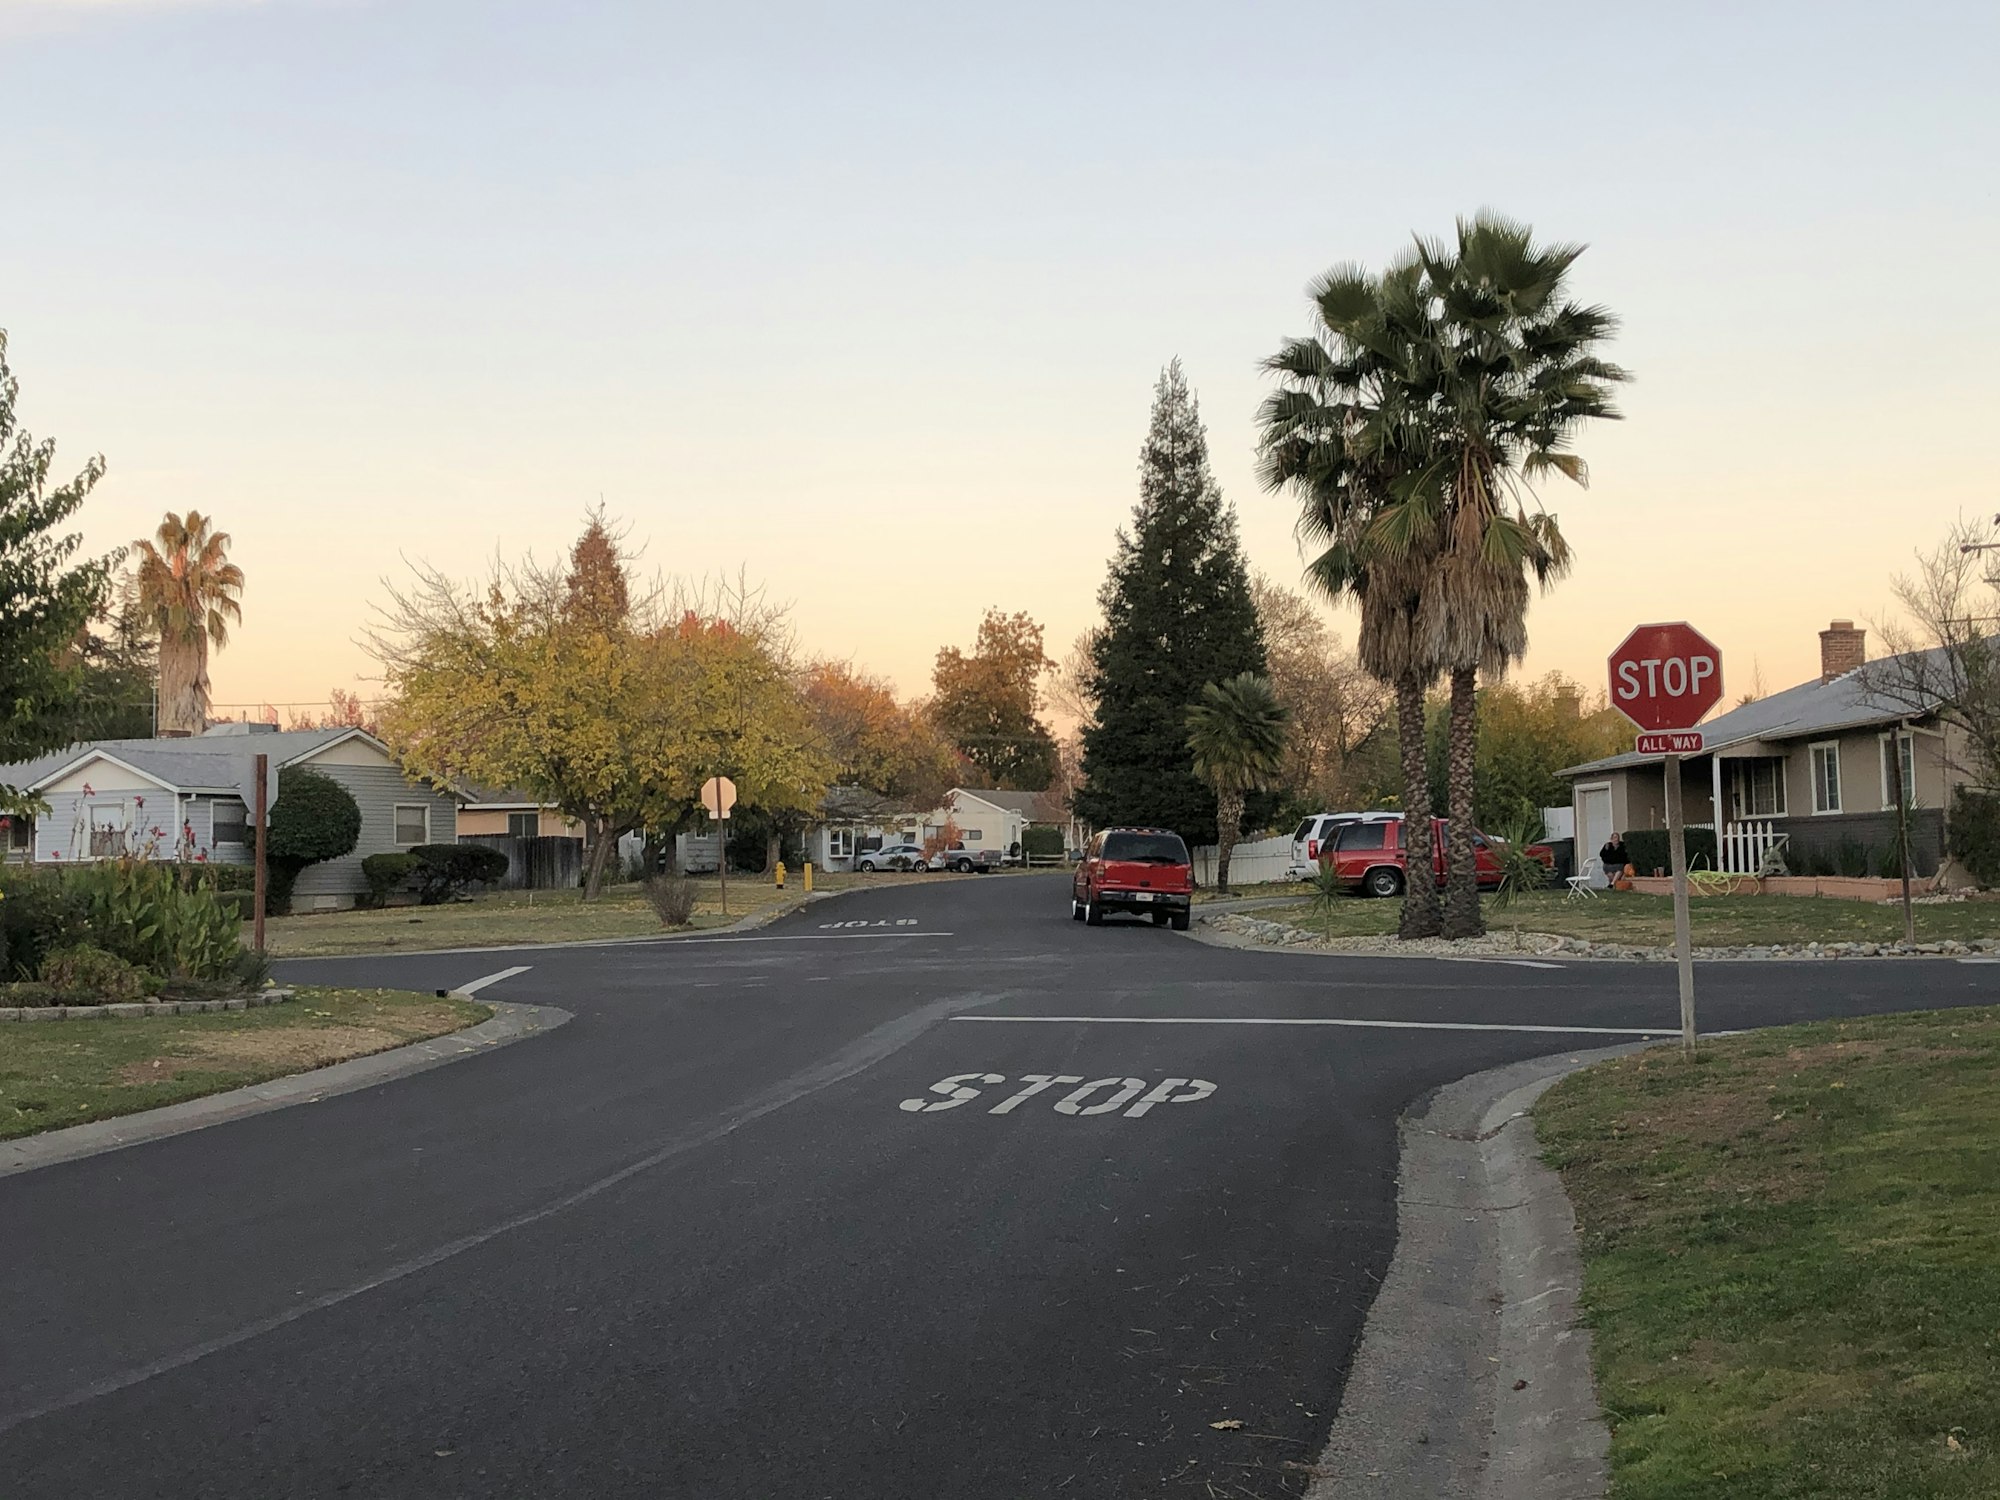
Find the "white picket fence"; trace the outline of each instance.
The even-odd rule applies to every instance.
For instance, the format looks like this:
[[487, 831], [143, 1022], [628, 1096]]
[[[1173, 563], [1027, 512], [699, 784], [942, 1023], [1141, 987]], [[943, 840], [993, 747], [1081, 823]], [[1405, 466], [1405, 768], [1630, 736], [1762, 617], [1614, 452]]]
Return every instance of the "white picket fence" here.
[[[1230, 873], [1232, 886], [1285, 879], [1288, 873], [1291, 859], [1292, 841], [1288, 833], [1254, 841], [1240, 841], [1232, 847]], [[1203, 845], [1190, 850], [1195, 877], [1201, 886], [1212, 886], [1216, 880], [1216, 866], [1219, 850], [1217, 845]]]
[[1769, 820], [1740, 820], [1725, 823], [1719, 843], [1720, 867], [1726, 873], [1753, 875], [1758, 872], [1767, 853], [1786, 836]]

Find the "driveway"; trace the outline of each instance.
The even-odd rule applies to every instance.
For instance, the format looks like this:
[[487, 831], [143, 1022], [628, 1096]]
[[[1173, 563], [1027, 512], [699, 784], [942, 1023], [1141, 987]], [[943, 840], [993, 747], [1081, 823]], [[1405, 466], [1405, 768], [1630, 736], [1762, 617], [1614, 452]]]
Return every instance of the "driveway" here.
[[[1304, 1490], [1395, 1232], [1396, 1116], [1427, 1089], [1503, 1062], [1677, 1028], [1671, 967], [1320, 958], [1216, 949], [1144, 924], [1072, 924], [1063, 877], [939, 878], [820, 902], [757, 934], [637, 945], [292, 962], [284, 979], [436, 988], [526, 965], [482, 996], [563, 1006], [577, 1019], [546, 1037], [372, 1089], [0, 1180], [0, 1491], [9, 1497], [431, 1495], [730, 1497], [1296, 1496]], [[1706, 1029], [1994, 1000], [1996, 969], [1945, 962], [1703, 966], [1700, 999]]]

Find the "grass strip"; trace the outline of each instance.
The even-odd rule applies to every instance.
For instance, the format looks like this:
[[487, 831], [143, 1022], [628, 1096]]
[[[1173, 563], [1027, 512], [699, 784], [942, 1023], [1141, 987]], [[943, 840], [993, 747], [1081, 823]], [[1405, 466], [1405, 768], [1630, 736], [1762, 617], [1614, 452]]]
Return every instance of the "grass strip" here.
[[292, 1001], [279, 1005], [196, 1016], [124, 1017], [0, 1024], [0, 1141], [143, 1110], [330, 1064], [462, 1029], [492, 1014], [487, 1006], [397, 990], [300, 987]]
[[1975, 1500], [2000, 1496], [2000, 1008], [1980, 1008], [1787, 1027], [1707, 1043], [1693, 1061], [1661, 1048], [1588, 1069], [1557, 1084], [1534, 1110], [1542, 1144], [1576, 1206], [1586, 1267], [1583, 1303], [1592, 1332], [1600, 1396], [1612, 1425], [1615, 1500]]
[[[1691, 901], [1691, 930], [1696, 946], [1733, 947], [1812, 942], [1898, 942], [1904, 933], [1900, 906], [1830, 898], [1742, 895], [1702, 897]], [[1487, 925], [1495, 932], [1514, 930], [1639, 945], [1668, 946], [1673, 940], [1672, 897], [1610, 892], [1595, 899], [1568, 899], [1565, 892], [1543, 891], [1519, 897], [1505, 909], [1486, 904]], [[1976, 899], [1914, 908], [1918, 942], [1961, 941], [2000, 937], [2000, 902]], [[1331, 917], [1334, 937], [1380, 935], [1395, 931], [1400, 902], [1358, 896], [1341, 900]], [[1258, 918], [1288, 922], [1314, 932], [1324, 932], [1327, 920], [1302, 901], [1292, 906], [1267, 908], [1250, 913]]]

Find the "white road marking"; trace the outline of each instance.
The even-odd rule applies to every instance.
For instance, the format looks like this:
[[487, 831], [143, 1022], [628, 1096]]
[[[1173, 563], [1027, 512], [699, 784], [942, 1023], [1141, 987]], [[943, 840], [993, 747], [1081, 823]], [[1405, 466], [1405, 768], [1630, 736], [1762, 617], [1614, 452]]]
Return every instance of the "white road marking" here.
[[1991, 965], [2000, 964], [2000, 957], [1982, 956], [1973, 956], [1971, 957], [1961, 957], [1956, 960], [1962, 964], [1981, 965]]
[[1312, 1026], [1360, 1028], [1599, 1035], [1639, 1037], [1675, 1037], [1679, 1030], [1524, 1024], [1408, 1021], [1326, 1018], [1183, 1017], [1012, 1015], [964, 1014], [949, 1018], [954, 1021], [1017, 1023], [1185, 1025]]
[[1479, 957], [1463, 955], [1440, 955], [1442, 961], [1478, 964], [1501, 964], [1511, 966], [1550, 970], [1563, 970], [1566, 966], [1561, 964], [1532, 960]]
[[507, 968], [455, 987], [458, 993], [470, 996], [491, 985], [529, 971], [532, 966], [524, 965]]
[[[1204, 1079], [1169, 1078], [1139, 1098], [1147, 1086], [1145, 1079], [1115, 1076], [1085, 1082], [1080, 1075], [1026, 1074], [1019, 1080], [1027, 1086], [986, 1112], [993, 1115], [1008, 1114], [1029, 1099], [1056, 1085], [1081, 1084], [1054, 1105], [1055, 1113], [1071, 1116], [1100, 1116], [1123, 1110], [1126, 1118], [1142, 1118], [1157, 1104], [1181, 1104], [1202, 1100], [1214, 1094], [1217, 1085]], [[1007, 1082], [1006, 1076], [987, 1073], [953, 1074], [929, 1086], [929, 1092], [942, 1097], [933, 1099], [922, 1096], [901, 1100], [898, 1107], [906, 1113], [932, 1113], [951, 1110], [980, 1097], [984, 1089], [968, 1085], [993, 1085]], [[1115, 1090], [1109, 1097], [1087, 1106], [1084, 1101], [1103, 1089]]]
[[864, 932], [855, 931], [749, 937], [686, 938], [671, 940], [677, 945], [712, 944], [743, 944], [769, 942], [822, 941], [864, 939], [896, 939], [916, 937], [952, 937], [956, 933], [944, 931], [908, 931]]

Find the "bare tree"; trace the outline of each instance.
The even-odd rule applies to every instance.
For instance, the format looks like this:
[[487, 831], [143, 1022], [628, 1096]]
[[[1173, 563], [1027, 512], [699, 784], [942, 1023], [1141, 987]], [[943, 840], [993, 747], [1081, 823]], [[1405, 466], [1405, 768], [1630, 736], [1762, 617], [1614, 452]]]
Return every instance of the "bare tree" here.
[[1312, 600], [1259, 574], [1252, 578], [1251, 591], [1264, 636], [1272, 685], [1290, 715], [1282, 782], [1296, 794], [1333, 806], [1347, 793], [1345, 771], [1347, 758], [1378, 724], [1391, 703], [1391, 689], [1364, 671], [1357, 656], [1344, 648]]
[[1988, 528], [1960, 518], [1933, 549], [1916, 553], [1916, 571], [1895, 578], [1893, 588], [1906, 618], [1877, 624], [1890, 654], [1864, 666], [1862, 679], [1884, 706], [1913, 718], [1931, 716], [1961, 733], [1945, 736], [1945, 752], [1952, 765], [1983, 786], [2000, 788], [2000, 632], [2000, 577], [1991, 566], [1993, 538]]

